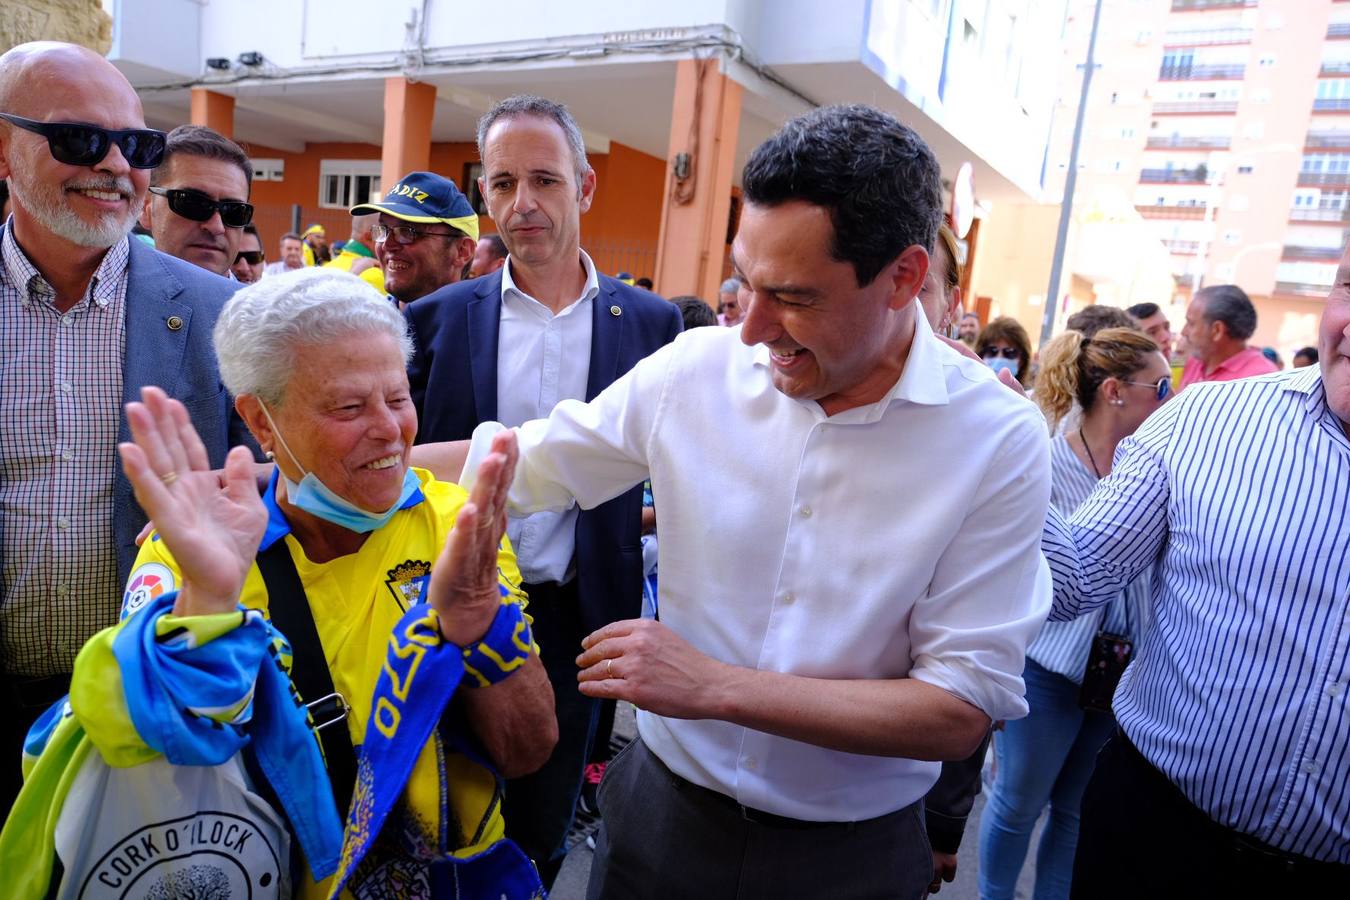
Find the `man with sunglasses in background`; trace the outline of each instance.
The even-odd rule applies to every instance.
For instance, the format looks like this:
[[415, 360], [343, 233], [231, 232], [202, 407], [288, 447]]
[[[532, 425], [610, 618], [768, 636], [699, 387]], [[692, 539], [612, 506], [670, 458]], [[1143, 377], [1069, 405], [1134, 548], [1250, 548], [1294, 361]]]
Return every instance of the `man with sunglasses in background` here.
[[153, 171], [140, 222], [150, 231], [159, 250], [226, 277], [235, 260], [243, 227], [251, 222], [254, 209], [248, 202], [253, 170], [247, 155], [235, 142], [204, 126], [181, 125], [168, 134], [162, 163]]
[[43, 42], [20, 45], [0, 55], [0, 173], [12, 191], [13, 215], [0, 234], [0, 553], [0, 817], [6, 816], [21, 783], [20, 763], [23, 738], [34, 719], [66, 693], [76, 653], [95, 632], [116, 622], [139, 531], [146, 520], [116, 462], [117, 443], [130, 439], [122, 402], [139, 396], [142, 385], [159, 385], [185, 403], [213, 467], [221, 467], [228, 446], [250, 441], [219, 379], [210, 339], [216, 316], [236, 286], [127, 237], [143, 205], [150, 174], [164, 156], [166, 134], [146, 128], [140, 101], [123, 75], [102, 57], [76, 45]]
[[417, 299], [465, 278], [473, 258], [479, 231], [478, 218], [468, 201], [452, 181], [430, 172], [414, 172], [405, 176], [391, 188], [382, 202], [362, 204], [351, 208], [353, 216], [378, 216], [372, 230], [376, 254], [383, 271], [385, 290], [404, 308]]
[[243, 228], [235, 258], [230, 270], [236, 280], [244, 284], [251, 284], [261, 279], [264, 269], [265, 256], [260, 237], [255, 226], [250, 223]]

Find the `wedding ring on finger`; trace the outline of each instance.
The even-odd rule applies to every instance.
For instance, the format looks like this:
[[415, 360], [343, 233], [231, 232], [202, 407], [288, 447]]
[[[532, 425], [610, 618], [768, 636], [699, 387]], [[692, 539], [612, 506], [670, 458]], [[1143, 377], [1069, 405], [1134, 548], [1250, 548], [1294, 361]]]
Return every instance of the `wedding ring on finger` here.
[[607, 680], [614, 677], [612, 674], [612, 667], [613, 659], [606, 659], [606, 669], [605, 671]]
[[170, 486], [178, 480], [179, 476], [177, 472], [171, 471], [170, 472], [160, 475], [160, 479], [164, 484], [166, 486]]

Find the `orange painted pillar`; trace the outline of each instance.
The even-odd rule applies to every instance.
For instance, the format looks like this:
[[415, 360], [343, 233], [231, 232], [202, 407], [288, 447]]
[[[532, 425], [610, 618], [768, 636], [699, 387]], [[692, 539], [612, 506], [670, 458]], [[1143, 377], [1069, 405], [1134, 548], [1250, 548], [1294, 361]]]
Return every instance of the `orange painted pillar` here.
[[383, 141], [381, 179], [382, 193], [396, 184], [402, 176], [413, 171], [428, 170], [430, 165], [431, 134], [437, 93], [435, 85], [411, 82], [400, 76], [385, 79]]
[[717, 60], [690, 60], [678, 62], [670, 135], [667, 173], [654, 282], [656, 291], [666, 297], [696, 295], [716, 307], [723, 270], [743, 88], [720, 72]]
[[206, 126], [228, 138], [233, 138], [235, 99], [232, 95], [223, 94], [200, 87], [193, 87], [190, 94], [190, 124]]

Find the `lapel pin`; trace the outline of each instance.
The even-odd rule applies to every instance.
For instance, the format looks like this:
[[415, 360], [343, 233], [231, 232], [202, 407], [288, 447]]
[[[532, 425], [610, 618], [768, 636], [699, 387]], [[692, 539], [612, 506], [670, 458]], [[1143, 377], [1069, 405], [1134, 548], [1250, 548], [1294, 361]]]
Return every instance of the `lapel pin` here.
[[610, 307], [610, 314], [616, 317], [620, 316], [622, 312], [621, 308], [617, 304]]
[[166, 321], [166, 325], [170, 331], [178, 331], [182, 329], [184, 322], [179, 316], [170, 316]]

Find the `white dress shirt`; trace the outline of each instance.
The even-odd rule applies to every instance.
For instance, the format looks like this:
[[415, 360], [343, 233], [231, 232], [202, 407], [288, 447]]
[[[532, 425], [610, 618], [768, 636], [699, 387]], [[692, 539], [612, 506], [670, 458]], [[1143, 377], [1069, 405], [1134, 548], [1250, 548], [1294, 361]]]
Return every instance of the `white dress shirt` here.
[[[548, 415], [561, 399], [584, 400], [589, 376], [592, 334], [592, 305], [600, 287], [594, 264], [584, 250], [580, 255], [588, 278], [580, 296], [557, 314], [518, 288], [513, 279], [510, 257], [503, 268], [497, 369], [498, 419], [510, 427]], [[577, 511], [573, 509], [510, 518], [507, 533], [517, 554], [523, 580], [528, 583], [563, 582], [571, 580]]]
[[[521, 459], [510, 499], [522, 509], [594, 507], [650, 477], [660, 521], [661, 621], [710, 657], [740, 666], [829, 679], [912, 677], [942, 688], [1001, 720], [1023, 716], [1023, 654], [1049, 611], [1050, 585], [1038, 543], [1051, 488], [1045, 422], [1033, 405], [1007, 391], [988, 368], [941, 345], [921, 315], [904, 374], [881, 401], [827, 417], [816, 402], [790, 399], [772, 386], [767, 349], [742, 345], [740, 329], [695, 329], [653, 354], [587, 404], [564, 400], [549, 417], [520, 428]], [[891, 812], [922, 798], [938, 776], [940, 764], [835, 751], [719, 721], [675, 720], [640, 711], [639, 732], [652, 751], [682, 778], [731, 796], [746, 806], [802, 820], [859, 821]]]

